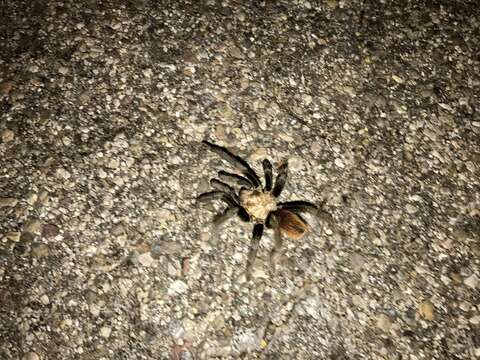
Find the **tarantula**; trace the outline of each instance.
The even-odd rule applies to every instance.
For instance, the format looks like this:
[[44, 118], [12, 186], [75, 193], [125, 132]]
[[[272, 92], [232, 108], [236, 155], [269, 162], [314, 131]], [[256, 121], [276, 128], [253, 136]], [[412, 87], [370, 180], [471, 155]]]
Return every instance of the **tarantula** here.
[[[271, 266], [275, 266], [276, 261], [281, 254], [282, 236], [294, 239], [300, 239], [311, 228], [299, 213], [307, 212], [317, 215], [320, 207], [312, 203], [302, 200], [283, 202], [276, 202], [284, 188], [287, 179], [288, 163], [284, 162], [278, 167], [278, 174], [273, 185], [273, 171], [271, 162], [265, 158], [262, 163], [265, 179], [263, 187], [259, 177], [245, 160], [233, 154], [227, 149], [204, 140], [202, 143], [207, 145], [211, 150], [240, 171], [242, 175], [228, 172], [222, 170], [218, 172], [218, 179], [214, 178], [209, 181], [214, 190], [199, 195], [196, 201], [201, 202], [218, 199], [227, 203], [227, 208], [221, 213], [215, 216], [213, 220], [215, 229], [236, 214], [241, 220], [254, 223], [252, 240], [251, 240], [247, 262], [246, 273], [247, 280], [249, 279], [265, 226], [274, 230], [274, 246], [270, 255]], [[238, 195], [232, 185], [234, 184], [240, 186]]]

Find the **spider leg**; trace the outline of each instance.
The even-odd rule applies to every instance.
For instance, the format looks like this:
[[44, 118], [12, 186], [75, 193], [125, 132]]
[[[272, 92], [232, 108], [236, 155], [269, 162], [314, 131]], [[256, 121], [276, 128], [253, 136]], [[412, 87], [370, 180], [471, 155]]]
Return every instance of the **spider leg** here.
[[221, 180], [229, 182], [230, 181], [234, 182], [238, 185], [240, 186], [244, 186], [248, 188], [252, 188], [255, 187], [254, 185], [249, 179], [237, 174], [227, 172], [222, 170], [218, 172], [218, 175]]
[[200, 203], [209, 201], [214, 200], [222, 200], [226, 202], [229, 206], [238, 206], [238, 198], [236, 197], [232, 197], [231, 194], [226, 193], [222, 191], [216, 190], [217, 191], [212, 191], [200, 194], [197, 198], [197, 202]]
[[260, 186], [260, 180], [257, 174], [253, 170], [247, 162], [238, 156], [235, 155], [225, 148], [212, 143], [205, 140], [201, 142], [208, 145], [212, 151], [231, 164], [241, 170], [244, 175], [253, 183], [255, 187]]
[[288, 162], [284, 162], [279, 168], [278, 170], [279, 172], [276, 179], [274, 188], [273, 188], [272, 192], [273, 196], [278, 197], [281, 193], [286, 183], [288, 171]]
[[264, 224], [258, 223], [254, 225], [253, 232], [252, 240], [251, 241], [247, 261], [246, 276], [247, 280], [250, 280], [251, 276], [251, 271], [256, 258], [260, 242], [260, 240], [262, 236], [264, 228]]
[[310, 202], [301, 200], [299, 200], [295, 201], [281, 202], [277, 204], [277, 207], [281, 209], [285, 209], [290, 210], [296, 212], [307, 212], [317, 216], [319, 210], [318, 206]]
[[217, 179], [214, 179], [214, 178], [210, 180], [211, 187], [219, 191], [221, 191], [228, 194], [233, 198], [236, 199], [234, 198], [238, 199], [237, 195], [236, 195], [235, 191], [232, 187], [225, 183]]
[[264, 169], [265, 179], [265, 183], [264, 190], [266, 191], [270, 191], [272, 187], [272, 166], [271, 162], [268, 159], [264, 159], [262, 163], [263, 169]]
[[213, 219], [213, 223], [214, 229], [217, 229], [222, 225], [229, 219], [239, 212], [237, 207], [227, 207], [223, 212], [216, 215]]
[[241, 206], [239, 206], [238, 209], [238, 213], [237, 213], [241, 220], [245, 222], [249, 222], [250, 220], [250, 216], [246, 210]]

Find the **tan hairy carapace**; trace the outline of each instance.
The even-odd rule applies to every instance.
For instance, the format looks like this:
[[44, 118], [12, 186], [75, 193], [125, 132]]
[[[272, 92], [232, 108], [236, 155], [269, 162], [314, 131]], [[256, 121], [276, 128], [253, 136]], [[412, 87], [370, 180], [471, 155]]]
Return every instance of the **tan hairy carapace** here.
[[274, 212], [275, 215], [279, 224], [279, 228], [282, 234], [283, 235], [295, 240], [297, 240], [301, 238], [307, 233], [310, 228], [310, 226], [297, 215], [290, 211], [281, 209]]
[[270, 212], [276, 209], [276, 201], [274, 196], [270, 192], [266, 192], [258, 190], [241, 189], [239, 196], [240, 202], [249, 215], [250, 215], [257, 221], [263, 223], [267, 217]]

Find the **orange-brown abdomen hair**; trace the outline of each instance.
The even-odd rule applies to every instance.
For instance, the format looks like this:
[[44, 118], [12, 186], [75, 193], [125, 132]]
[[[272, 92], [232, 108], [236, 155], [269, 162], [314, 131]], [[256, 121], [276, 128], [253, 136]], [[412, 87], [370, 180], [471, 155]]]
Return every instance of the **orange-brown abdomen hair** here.
[[278, 220], [280, 230], [283, 235], [296, 240], [302, 238], [308, 230], [310, 228], [308, 224], [297, 215], [290, 211], [281, 209], [274, 212]]

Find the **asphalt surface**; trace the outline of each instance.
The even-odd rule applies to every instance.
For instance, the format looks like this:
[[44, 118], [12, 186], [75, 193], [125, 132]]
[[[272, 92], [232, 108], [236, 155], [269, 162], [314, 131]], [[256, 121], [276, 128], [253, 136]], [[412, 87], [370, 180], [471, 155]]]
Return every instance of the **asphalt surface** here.
[[[480, 170], [480, 10], [476, 1], [213, 1], [5, 1], [0, 1], [0, 359], [315, 359], [475, 359], [480, 357]], [[268, 157], [275, 165], [289, 161], [289, 179], [280, 200], [306, 199], [325, 206], [321, 218], [306, 217], [313, 229], [301, 240], [285, 240], [285, 253], [274, 270], [268, 264], [274, 236], [270, 230], [264, 234], [250, 282], [243, 276], [253, 226], [232, 218], [216, 233], [211, 226], [212, 217], [225, 207], [218, 201], [197, 206], [194, 197], [210, 188], [209, 181], [221, 169], [233, 170], [201, 144], [203, 138], [227, 147], [261, 171], [261, 161]]]

